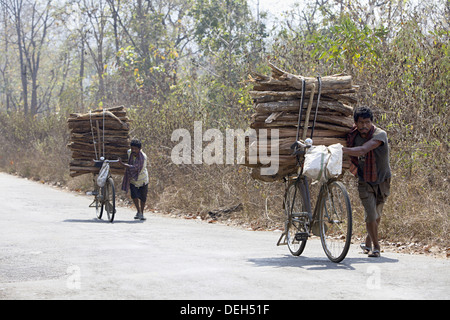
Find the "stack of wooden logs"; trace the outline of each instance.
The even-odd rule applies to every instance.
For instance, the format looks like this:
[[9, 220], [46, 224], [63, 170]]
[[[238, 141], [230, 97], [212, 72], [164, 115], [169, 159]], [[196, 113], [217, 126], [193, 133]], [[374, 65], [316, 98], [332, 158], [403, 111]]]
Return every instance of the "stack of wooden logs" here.
[[[70, 130], [70, 140], [68, 147], [72, 152], [72, 158], [70, 164], [70, 175], [73, 177], [89, 173], [98, 173], [100, 168], [96, 166], [94, 160], [98, 160], [102, 157], [109, 160], [115, 160], [120, 157], [125, 163], [127, 159], [127, 151], [129, 148], [129, 121], [125, 107], [122, 106], [103, 110], [102, 109], [83, 114], [79, 113], [71, 114], [68, 120], [68, 126]], [[111, 174], [123, 174], [124, 170], [120, 164], [116, 163], [110, 163]]]
[[[256, 130], [256, 135], [259, 136], [260, 129], [266, 129], [268, 138], [265, 144], [257, 136], [257, 141], [247, 140], [247, 152], [252, 147], [258, 147], [258, 163], [250, 163], [248, 154], [244, 165], [252, 168], [252, 178], [268, 182], [279, 180], [288, 175], [296, 173], [298, 168], [296, 157], [292, 155], [293, 151], [290, 147], [296, 140], [302, 92], [302, 80], [305, 80], [305, 90], [302, 117], [299, 133], [299, 139], [311, 138], [311, 133], [316, 110], [319, 86], [318, 78], [297, 76], [282, 70], [270, 63], [273, 75], [269, 76], [253, 73], [249, 77], [249, 82], [253, 84], [253, 90], [250, 94], [254, 102], [255, 113], [252, 117], [251, 128]], [[358, 88], [352, 84], [352, 76], [340, 75], [321, 77], [321, 92], [312, 140], [314, 145], [323, 145], [328, 146], [332, 144], [339, 143], [346, 146], [346, 135], [353, 125], [353, 109], [351, 105], [357, 103], [356, 99], [348, 94], [355, 93]], [[261, 168], [271, 166], [265, 161], [259, 161], [261, 150], [270, 155], [271, 146], [272, 142], [279, 144], [279, 168], [277, 174], [267, 175], [261, 175]], [[274, 128], [278, 130], [279, 139], [271, 140], [271, 133]], [[350, 166], [348, 159], [344, 158], [344, 169]], [[305, 119], [308, 119], [308, 129], [304, 132]]]

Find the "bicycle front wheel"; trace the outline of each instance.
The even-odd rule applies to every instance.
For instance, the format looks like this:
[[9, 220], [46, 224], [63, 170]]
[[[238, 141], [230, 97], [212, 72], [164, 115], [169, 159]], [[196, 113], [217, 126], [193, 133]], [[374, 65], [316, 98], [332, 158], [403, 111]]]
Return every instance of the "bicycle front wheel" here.
[[[301, 190], [301, 184], [294, 182], [289, 185], [289, 186], [286, 192], [284, 205], [286, 216], [285, 233], [286, 231], [286, 241], [289, 249], [292, 255], [297, 256], [301, 255], [306, 245], [308, 234], [309, 218], [308, 216], [306, 203], [304, 199], [304, 194]], [[303, 237], [299, 237], [299, 235], [303, 235]]]
[[115, 205], [115, 191], [114, 182], [112, 178], [110, 176], [106, 182], [105, 186], [104, 187], [104, 207], [106, 211], [108, 216], [108, 221], [113, 222], [116, 210]]
[[352, 211], [349, 197], [345, 187], [340, 181], [332, 181], [323, 187], [320, 196], [320, 209], [319, 220], [320, 236], [323, 248], [328, 258], [332, 261], [337, 263], [342, 261], [347, 254], [351, 243], [352, 227]]

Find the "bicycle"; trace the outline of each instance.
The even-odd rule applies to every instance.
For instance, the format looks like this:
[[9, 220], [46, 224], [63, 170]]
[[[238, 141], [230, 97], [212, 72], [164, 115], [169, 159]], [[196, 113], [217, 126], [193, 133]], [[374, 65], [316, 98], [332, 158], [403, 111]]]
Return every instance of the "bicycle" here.
[[111, 175], [109, 165], [111, 163], [116, 163], [120, 160], [94, 160], [95, 166], [98, 167], [103, 167], [104, 164], [107, 164], [105, 175], [106, 179], [103, 186], [99, 186], [98, 179], [96, 179], [96, 174], [93, 175], [94, 185], [94, 191], [87, 194], [94, 195], [94, 200], [88, 207], [94, 207], [96, 210], [96, 217], [102, 220], [103, 212], [106, 211], [109, 221], [113, 222], [115, 215], [116, 211], [115, 200], [115, 189], [114, 182]]
[[305, 153], [310, 146], [298, 140], [293, 146], [299, 163], [299, 172], [297, 176], [293, 178], [289, 177], [285, 178], [285, 186], [284, 209], [286, 217], [285, 230], [278, 241], [277, 245], [287, 245], [292, 255], [297, 256], [301, 255], [311, 234], [320, 236], [322, 246], [328, 258], [335, 263], [341, 262], [347, 254], [351, 243], [352, 227], [352, 211], [349, 196], [345, 187], [342, 183], [336, 179], [329, 179], [321, 184], [314, 211], [312, 213], [311, 200], [308, 179], [302, 172]]
[[306, 139], [309, 122], [309, 117], [315, 95], [315, 84], [312, 84], [309, 102], [303, 127], [303, 141], [298, 140], [302, 121], [303, 109], [306, 91], [306, 81], [302, 78], [302, 91], [300, 103], [296, 137], [295, 142], [291, 147], [294, 151], [299, 169], [297, 176], [293, 178], [289, 176], [284, 178], [285, 184], [284, 209], [286, 217], [285, 230], [281, 235], [276, 245], [287, 245], [292, 255], [297, 256], [301, 255], [311, 234], [320, 236], [322, 246], [328, 258], [332, 261], [338, 263], [344, 259], [348, 252], [351, 243], [352, 227], [352, 211], [349, 197], [344, 185], [336, 179], [328, 179], [321, 185], [314, 211], [312, 213], [311, 198], [308, 183], [308, 178], [302, 173], [306, 150], [311, 147], [312, 143], [321, 94], [322, 83], [320, 75], [316, 78], [318, 86], [315, 112], [311, 129], [311, 139]]

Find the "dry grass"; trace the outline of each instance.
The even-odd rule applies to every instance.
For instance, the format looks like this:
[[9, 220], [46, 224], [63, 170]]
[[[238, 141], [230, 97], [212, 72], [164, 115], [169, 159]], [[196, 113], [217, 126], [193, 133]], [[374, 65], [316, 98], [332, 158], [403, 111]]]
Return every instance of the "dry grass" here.
[[248, 169], [237, 166], [213, 165], [211, 166], [189, 166], [177, 169], [176, 174], [178, 178], [175, 183], [165, 187], [155, 202], [159, 209], [167, 212], [180, 211], [205, 217], [211, 211], [227, 209], [242, 204], [242, 209], [235, 212], [227, 213], [222, 216], [221, 221], [230, 219], [245, 224], [250, 225], [256, 229], [267, 228], [273, 228], [279, 226], [282, 220], [283, 214], [282, 208], [283, 200], [282, 183], [266, 184], [257, 182], [251, 179]]

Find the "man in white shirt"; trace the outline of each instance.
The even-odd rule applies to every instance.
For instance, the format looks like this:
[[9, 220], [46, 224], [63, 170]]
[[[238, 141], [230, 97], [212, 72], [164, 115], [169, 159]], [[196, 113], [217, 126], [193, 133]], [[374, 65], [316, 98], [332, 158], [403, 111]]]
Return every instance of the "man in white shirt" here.
[[122, 190], [126, 192], [130, 189], [131, 197], [137, 209], [137, 213], [134, 219], [146, 220], [143, 214], [147, 197], [149, 180], [147, 168], [147, 155], [141, 150], [142, 146], [141, 142], [137, 139], [133, 139], [130, 144], [131, 149], [128, 152], [128, 164], [124, 163], [119, 158], [119, 163], [126, 168], [122, 185]]

